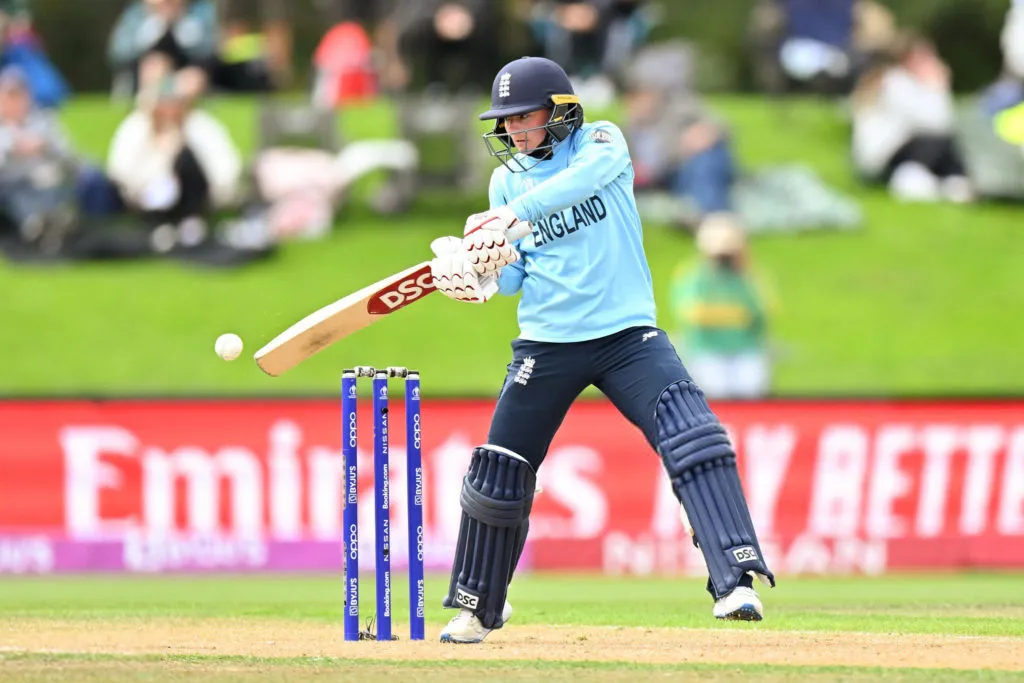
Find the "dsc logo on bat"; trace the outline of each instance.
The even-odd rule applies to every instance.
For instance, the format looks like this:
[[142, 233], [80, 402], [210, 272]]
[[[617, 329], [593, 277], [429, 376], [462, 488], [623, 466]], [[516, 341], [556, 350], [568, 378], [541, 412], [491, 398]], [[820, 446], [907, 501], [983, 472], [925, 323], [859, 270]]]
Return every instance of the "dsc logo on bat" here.
[[367, 311], [371, 314], [387, 314], [399, 309], [419, 299], [435, 290], [431, 270], [429, 264], [424, 264], [421, 268], [411, 273], [406, 277], [378, 291], [367, 303]]

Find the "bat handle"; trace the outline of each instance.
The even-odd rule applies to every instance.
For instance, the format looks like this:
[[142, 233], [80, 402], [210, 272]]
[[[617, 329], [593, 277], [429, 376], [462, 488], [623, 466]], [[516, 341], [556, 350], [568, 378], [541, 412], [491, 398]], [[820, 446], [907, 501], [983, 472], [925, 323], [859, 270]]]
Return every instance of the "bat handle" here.
[[528, 221], [523, 221], [518, 221], [506, 231], [505, 236], [509, 242], [515, 242], [524, 238], [532, 232], [532, 223]]
[[499, 290], [498, 279], [494, 274], [480, 279], [481, 291], [484, 301], [488, 300], [498, 293]]

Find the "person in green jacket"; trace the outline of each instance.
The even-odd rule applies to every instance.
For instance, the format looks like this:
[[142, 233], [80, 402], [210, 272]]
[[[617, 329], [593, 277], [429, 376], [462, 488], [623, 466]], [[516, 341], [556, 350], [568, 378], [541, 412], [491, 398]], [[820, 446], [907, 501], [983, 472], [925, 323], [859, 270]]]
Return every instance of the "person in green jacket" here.
[[671, 309], [676, 322], [676, 341], [688, 369], [709, 398], [757, 398], [767, 394], [770, 386], [770, 365], [767, 341], [766, 308], [764, 298], [750, 273], [745, 232], [733, 214], [717, 213], [707, 217], [698, 229], [696, 242], [700, 256], [697, 263], [677, 270], [671, 281]]

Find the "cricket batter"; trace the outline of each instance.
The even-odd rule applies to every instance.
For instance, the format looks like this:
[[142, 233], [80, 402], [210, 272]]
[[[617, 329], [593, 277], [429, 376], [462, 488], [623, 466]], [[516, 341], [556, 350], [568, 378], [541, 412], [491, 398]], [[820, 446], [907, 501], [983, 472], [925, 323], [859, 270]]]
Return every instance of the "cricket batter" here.
[[[437, 288], [452, 299], [482, 304], [497, 292], [507, 295], [522, 292], [517, 314], [522, 335], [512, 342], [513, 358], [493, 416], [487, 441], [474, 450], [461, 493], [462, 518], [449, 589], [443, 606], [460, 609], [441, 634], [441, 642], [479, 643], [513, 614], [505, 596], [527, 536], [537, 472], [570, 405], [587, 386], [595, 385], [644, 435], [663, 463], [707, 564], [715, 618], [760, 621], [763, 608], [751, 582], [754, 575], [774, 587], [774, 578], [762, 556], [739, 479], [734, 450], [699, 387], [691, 379], [665, 333], [656, 327], [652, 280], [642, 243], [642, 230], [632, 190], [634, 172], [622, 132], [610, 122], [584, 123], [584, 112], [562, 67], [547, 59], [526, 56], [503, 67], [493, 82], [490, 108], [479, 119], [495, 121], [494, 129], [483, 137], [491, 153], [503, 163], [492, 175], [489, 191], [490, 210], [468, 218], [464, 238], [446, 237], [434, 241], [433, 277]], [[510, 244], [506, 230], [533, 226], [525, 237]]]

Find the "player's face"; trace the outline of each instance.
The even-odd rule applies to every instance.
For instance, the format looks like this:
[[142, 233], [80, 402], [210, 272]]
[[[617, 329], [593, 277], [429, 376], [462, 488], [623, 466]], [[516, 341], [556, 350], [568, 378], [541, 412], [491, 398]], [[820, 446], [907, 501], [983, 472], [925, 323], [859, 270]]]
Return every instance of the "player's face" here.
[[506, 117], [504, 121], [505, 130], [511, 137], [515, 144], [518, 151], [522, 153], [527, 153], [543, 144], [546, 136], [546, 131], [543, 127], [550, 119], [551, 111], [545, 108], [524, 114]]

